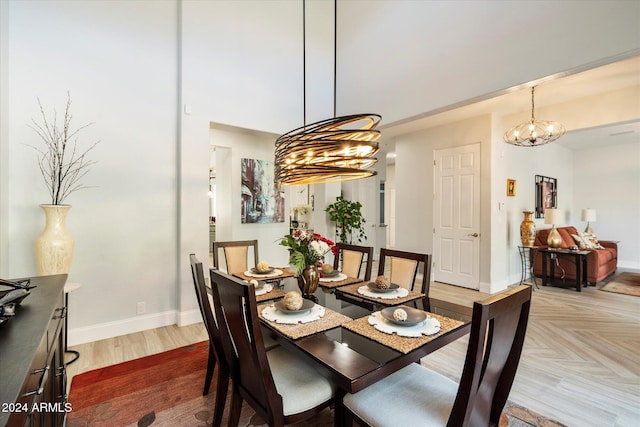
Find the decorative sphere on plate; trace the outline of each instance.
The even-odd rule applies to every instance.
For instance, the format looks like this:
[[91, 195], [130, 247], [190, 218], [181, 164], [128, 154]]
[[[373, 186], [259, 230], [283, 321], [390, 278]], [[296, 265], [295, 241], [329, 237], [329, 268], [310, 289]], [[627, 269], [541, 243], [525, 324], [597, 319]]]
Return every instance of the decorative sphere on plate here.
[[258, 271], [263, 272], [265, 272], [269, 270], [269, 263], [265, 261], [259, 261], [256, 267]]
[[322, 272], [326, 274], [329, 274], [333, 272], [334, 270], [333, 266], [330, 264], [326, 264], [326, 263], [322, 265]]
[[288, 310], [298, 310], [302, 307], [303, 303], [303, 299], [300, 293], [293, 291], [291, 291], [286, 293], [284, 298], [283, 303]]
[[393, 315], [394, 320], [399, 321], [406, 321], [407, 319], [407, 313], [404, 309], [400, 308], [394, 310]]
[[387, 277], [383, 276], [378, 276], [375, 280], [375, 284], [377, 288], [382, 289], [387, 289], [390, 287], [391, 283], [389, 279]]

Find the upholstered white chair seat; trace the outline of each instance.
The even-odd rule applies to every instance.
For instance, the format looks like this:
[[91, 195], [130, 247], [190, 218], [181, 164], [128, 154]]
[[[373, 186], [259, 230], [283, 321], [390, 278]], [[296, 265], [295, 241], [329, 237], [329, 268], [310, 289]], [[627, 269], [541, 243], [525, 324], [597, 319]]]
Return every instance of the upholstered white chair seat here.
[[282, 396], [283, 404], [283, 412], [285, 416], [307, 411], [332, 398], [335, 392], [334, 386], [309, 363], [281, 347], [277, 347], [267, 351], [267, 357], [277, 391]]
[[355, 394], [347, 394], [343, 400], [345, 406], [354, 414], [372, 426], [379, 427], [387, 426], [391, 427], [406, 426], [427, 426], [431, 427], [446, 426], [458, 389], [458, 384], [448, 378], [418, 364], [413, 363], [406, 367]]

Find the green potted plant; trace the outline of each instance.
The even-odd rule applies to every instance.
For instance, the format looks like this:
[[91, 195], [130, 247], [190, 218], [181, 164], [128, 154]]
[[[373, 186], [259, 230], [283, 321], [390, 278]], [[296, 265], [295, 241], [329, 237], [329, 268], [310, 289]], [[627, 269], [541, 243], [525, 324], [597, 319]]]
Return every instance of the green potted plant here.
[[336, 234], [339, 242], [351, 244], [355, 242], [359, 243], [366, 238], [364, 226], [365, 220], [361, 212], [362, 205], [358, 202], [353, 202], [345, 199], [341, 196], [338, 196], [335, 202], [327, 206], [325, 210], [330, 215], [330, 220], [336, 222]]

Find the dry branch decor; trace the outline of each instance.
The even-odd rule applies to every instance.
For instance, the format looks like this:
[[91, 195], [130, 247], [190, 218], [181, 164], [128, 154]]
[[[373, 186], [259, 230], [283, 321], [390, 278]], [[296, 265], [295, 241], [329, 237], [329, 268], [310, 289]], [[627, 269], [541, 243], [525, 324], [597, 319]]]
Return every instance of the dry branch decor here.
[[38, 165], [50, 195], [52, 205], [61, 205], [71, 193], [87, 187], [81, 183], [81, 179], [89, 172], [91, 166], [97, 162], [88, 159], [87, 155], [100, 141], [95, 142], [83, 151], [79, 149], [77, 136], [81, 130], [91, 126], [93, 122], [79, 127], [75, 130], [71, 129], [71, 99], [68, 92], [63, 122], [59, 125], [56, 111], [54, 110], [52, 121], [47, 116], [38, 97], [38, 101], [41, 117], [40, 123], [33, 119], [31, 127], [44, 142], [44, 148], [28, 145], [38, 152]]
[[63, 203], [68, 196], [74, 192], [87, 187], [80, 182], [96, 162], [88, 159], [87, 155], [100, 141], [95, 142], [86, 149], [79, 149], [77, 137], [80, 131], [94, 123], [90, 123], [72, 130], [71, 99], [68, 92], [63, 120], [60, 124], [55, 109], [52, 118], [48, 117], [38, 97], [41, 121], [32, 120], [31, 127], [44, 143], [44, 147], [29, 146], [38, 152], [38, 164], [51, 198], [51, 203], [40, 205], [45, 214], [45, 228], [36, 240], [34, 246], [36, 267], [39, 275], [67, 274], [70, 268], [74, 247], [74, 240], [66, 228], [66, 217], [71, 206]]

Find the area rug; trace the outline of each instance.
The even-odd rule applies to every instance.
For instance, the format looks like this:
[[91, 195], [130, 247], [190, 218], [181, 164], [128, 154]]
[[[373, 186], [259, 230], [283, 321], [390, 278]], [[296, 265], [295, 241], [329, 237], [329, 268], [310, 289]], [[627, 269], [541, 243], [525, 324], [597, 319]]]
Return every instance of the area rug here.
[[630, 272], [624, 272], [615, 276], [608, 282], [600, 288], [600, 290], [610, 292], [628, 295], [640, 296], [640, 273]]
[[[212, 423], [215, 389], [214, 383], [208, 396], [202, 396], [202, 391], [207, 362], [208, 342], [195, 344], [73, 376], [69, 399], [72, 409], [67, 416], [67, 427], [88, 426], [106, 426], [110, 427], [131, 426], [171, 426], [208, 426]], [[555, 427], [564, 425], [548, 419], [523, 407], [508, 403], [501, 417], [500, 427]], [[305, 427], [324, 427], [333, 425], [333, 409], [326, 409], [314, 419], [297, 425]], [[266, 425], [248, 405], [244, 403], [239, 426], [244, 427]], [[227, 425], [227, 414], [225, 410], [223, 425]]]

